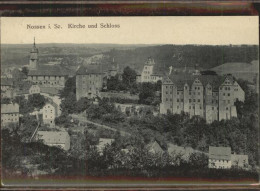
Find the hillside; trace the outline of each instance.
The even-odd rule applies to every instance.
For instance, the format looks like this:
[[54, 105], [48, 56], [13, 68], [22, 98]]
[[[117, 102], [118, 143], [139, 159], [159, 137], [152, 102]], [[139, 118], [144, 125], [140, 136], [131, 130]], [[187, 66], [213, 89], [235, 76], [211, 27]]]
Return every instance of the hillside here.
[[220, 75], [231, 74], [237, 78], [240, 78], [248, 81], [253, 83], [256, 77], [256, 76], [259, 72], [259, 62], [260, 61], [256, 60], [250, 63], [236, 62], [226, 63], [219, 66], [215, 67], [211, 69]]
[[[142, 46], [147, 46], [145, 45], [127, 45], [105, 44], [35, 44], [39, 50], [39, 63], [46, 63], [50, 61], [63, 60], [63, 58], [65, 62], [70, 61], [70, 64], [75, 65], [79, 64], [74, 60], [79, 60], [98, 54], [109, 51], [114, 48], [122, 50], [127, 50]], [[29, 63], [29, 57], [30, 51], [32, 47], [32, 44], [1, 44], [1, 67], [20, 67]]]
[[[258, 46], [254, 45], [228, 46], [193, 45], [129, 45], [107, 44], [40, 44], [36, 46], [39, 48], [39, 64], [59, 61], [67, 66], [69, 65], [75, 67], [83, 63], [81, 62], [91, 56], [102, 54], [106, 57], [112, 59], [119, 64], [121, 70], [127, 66], [131, 67], [139, 72], [141, 71], [145, 62], [148, 57], [153, 57], [156, 63], [155, 71], [160, 72], [166, 72], [170, 66], [179, 68], [182, 67], [188, 67], [193, 68], [196, 64], [199, 68], [208, 69], [227, 63], [236, 62], [243, 63], [247, 63], [258, 59]], [[1, 45], [1, 64], [2, 68], [14, 66], [19, 67], [28, 63], [29, 59], [29, 55], [32, 45], [24, 44], [26, 45]]]
[[110, 57], [112, 57], [123, 67], [130, 66], [138, 71], [142, 70], [145, 60], [150, 56], [154, 58], [156, 65], [157, 71], [163, 71], [168, 70], [169, 66], [178, 67], [193, 67], [196, 65], [200, 68], [209, 69], [220, 65], [229, 62], [250, 62], [258, 59], [258, 46], [251, 46], [247, 45], [237, 46], [221, 46], [199, 45], [156, 45], [158, 46], [142, 47], [131, 50], [112, 50], [107, 53]]

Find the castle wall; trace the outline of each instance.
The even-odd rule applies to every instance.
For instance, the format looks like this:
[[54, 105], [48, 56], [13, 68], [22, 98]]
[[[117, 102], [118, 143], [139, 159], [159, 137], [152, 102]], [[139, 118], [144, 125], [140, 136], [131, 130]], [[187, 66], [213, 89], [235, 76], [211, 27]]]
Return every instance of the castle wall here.
[[216, 120], [224, 120], [231, 119], [231, 117], [236, 117], [237, 115], [236, 107], [233, 105], [238, 97], [243, 98], [244, 90], [235, 90], [239, 87], [228, 78], [227, 77], [222, 85], [220, 85], [218, 90], [214, 89], [214, 92], [212, 87], [209, 83], [204, 87], [200, 81], [195, 79], [191, 87], [188, 86], [188, 84], [184, 84], [183, 88], [179, 87], [178, 92], [176, 86], [172, 84], [169, 84], [169, 81], [162, 83], [162, 102], [160, 105], [160, 113], [167, 113], [167, 110], [171, 111], [174, 114], [179, 114], [183, 112], [189, 113], [190, 117], [195, 115], [204, 118], [209, 123], [210, 123]]

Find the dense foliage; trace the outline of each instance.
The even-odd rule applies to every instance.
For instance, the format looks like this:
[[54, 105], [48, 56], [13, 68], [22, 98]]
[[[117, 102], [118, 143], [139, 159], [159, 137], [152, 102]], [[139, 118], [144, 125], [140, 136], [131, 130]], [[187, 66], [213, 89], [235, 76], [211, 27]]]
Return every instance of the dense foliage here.
[[[164, 71], [168, 70], [169, 66], [178, 67], [193, 67], [197, 65], [202, 68], [209, 69], [220, 65], [229, 62], [245, 62], [249, 63], [253, 60], [258, 60], [258, 45], [226, 46], [228, 45], [221, 46], [217, 46], [203, 45], [199, 46], [195, 45], [162, 45], [160, 46], [141, 47], [136, 49], [124, 50], [112, 50], [106, 54], [113, 56], [118, 63], [122, 63], [122, 67], [131, 66], [136, 70], [141, 71], [144, 64], [148, 57], [152, 56], [154, 58], [159, 71]], [[183, 58], [180, 60], [179, 58]]]
[[14, 102], [19, 104], [19, 110], [20, 114], [28, 114], [34, 111], [34, 110], [38, 110], [42, 109], [44, 105], [45, 105], [47, 101], [44, 96], [43, 96], [39, 94], [33, 94], [28, 96], [28, 100], [27, 98], [26, 100], [24, 96], [19, 96], [15, 97]]

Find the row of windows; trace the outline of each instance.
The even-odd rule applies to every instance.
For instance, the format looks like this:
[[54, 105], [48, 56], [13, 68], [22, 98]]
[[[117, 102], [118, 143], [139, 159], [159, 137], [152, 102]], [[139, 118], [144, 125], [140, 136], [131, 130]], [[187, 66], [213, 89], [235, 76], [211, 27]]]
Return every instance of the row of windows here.
[[230, 101], [231, 100], [223, 100], [224, 105], [225, 104], [228, 103], [229, 105]]
[[224, 162], [228, 163], [230, 161], [226, 160], [217, 160], [211, 159], [211, 161], [216, 162], [223, 162], [224, 164]]
[[60, 76], [32, 76], [31, 78], [35, 80], [35, 79], [38, 80], [38, 79], [41, 80], [39, 79], [50, 80], [51, 78], [55, 78], [55, 80], [59, 80], [60, 78], [60, 80], [64, 77]]
[[230, 93], [225, 94], [224, 92], [223, 95], [223, 96], [227, 96], [225, 95], [230, 96]]
[[59, 84], [61, 83], [57, 82], [51, 82], [47, 81], [45, 82], [39, 81], [41, 82], [34, 82], [37, 84], [41, 84], [39, 85], [44, 84], [49, 84], [53, 85], [56, 84], [54, 85]]
[[[183, 92], [177, 92], [177, 95], [183, 95]], [[193, 95], [196, 95], [196, 92], [193, 92]], [[198, 95], [200, 95], [200, 92], [197, 92]], [[164, 92], [167, 94], [168, 94], [168, 91]], [[170, 94], [172, 94], [171, 90], [169, 93]], [[191, 92], [189, 92], [189, 95], [191, 95]]]
[[[230, 87], [226, 87], [223, 89], [227, 90], [231, 90], [231, 88]], [[196, 85], [194, 89], [196, 90], [200, 90], [200, 87], [196, 87]], [[188, 87], [187, 86], [183, 87], [187, 90]], [[172, 89], [174, 87], [172, 86], [168, 86]], [[166, 84], [165, 88], [167, 89], [168, 87]], [[208, 90], [211, 90], [211, 87], [209, 87]], [[222, 87], [220, 87], [220, 90], [222, 90]]]
[[[89, 81], [89, 84], [93, 84], [94, 86], [95, 82], [96, 81], [91, 82], [93, 81]], [[84, 81], [83, 80], [83, 84], [88, 82]], [[98, 83], [97, 81], [96, 83]]]
[[3, 115], [14, 116], [18, 116], [18, 114], [5, 114]]
[[14, 122], [18, 122], [18, 118], [15, 119], [11, 118], [12, 119], [8, 118], [8, 120], [6, 117], [5, 119], [1, 119], [1, 122], [8, 121]]

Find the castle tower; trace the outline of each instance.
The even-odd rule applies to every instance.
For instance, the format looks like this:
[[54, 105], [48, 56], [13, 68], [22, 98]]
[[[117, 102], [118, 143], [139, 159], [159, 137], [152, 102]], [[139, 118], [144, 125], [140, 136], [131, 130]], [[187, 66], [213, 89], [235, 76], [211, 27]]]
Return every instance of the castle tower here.
[[29, 69], [32, 70], [36, 70], [38, 66], [38, 49], [36, 47], [35, 43], [35, 39], [34, 37], [34, 42], [33, 47], [30, 53]]

